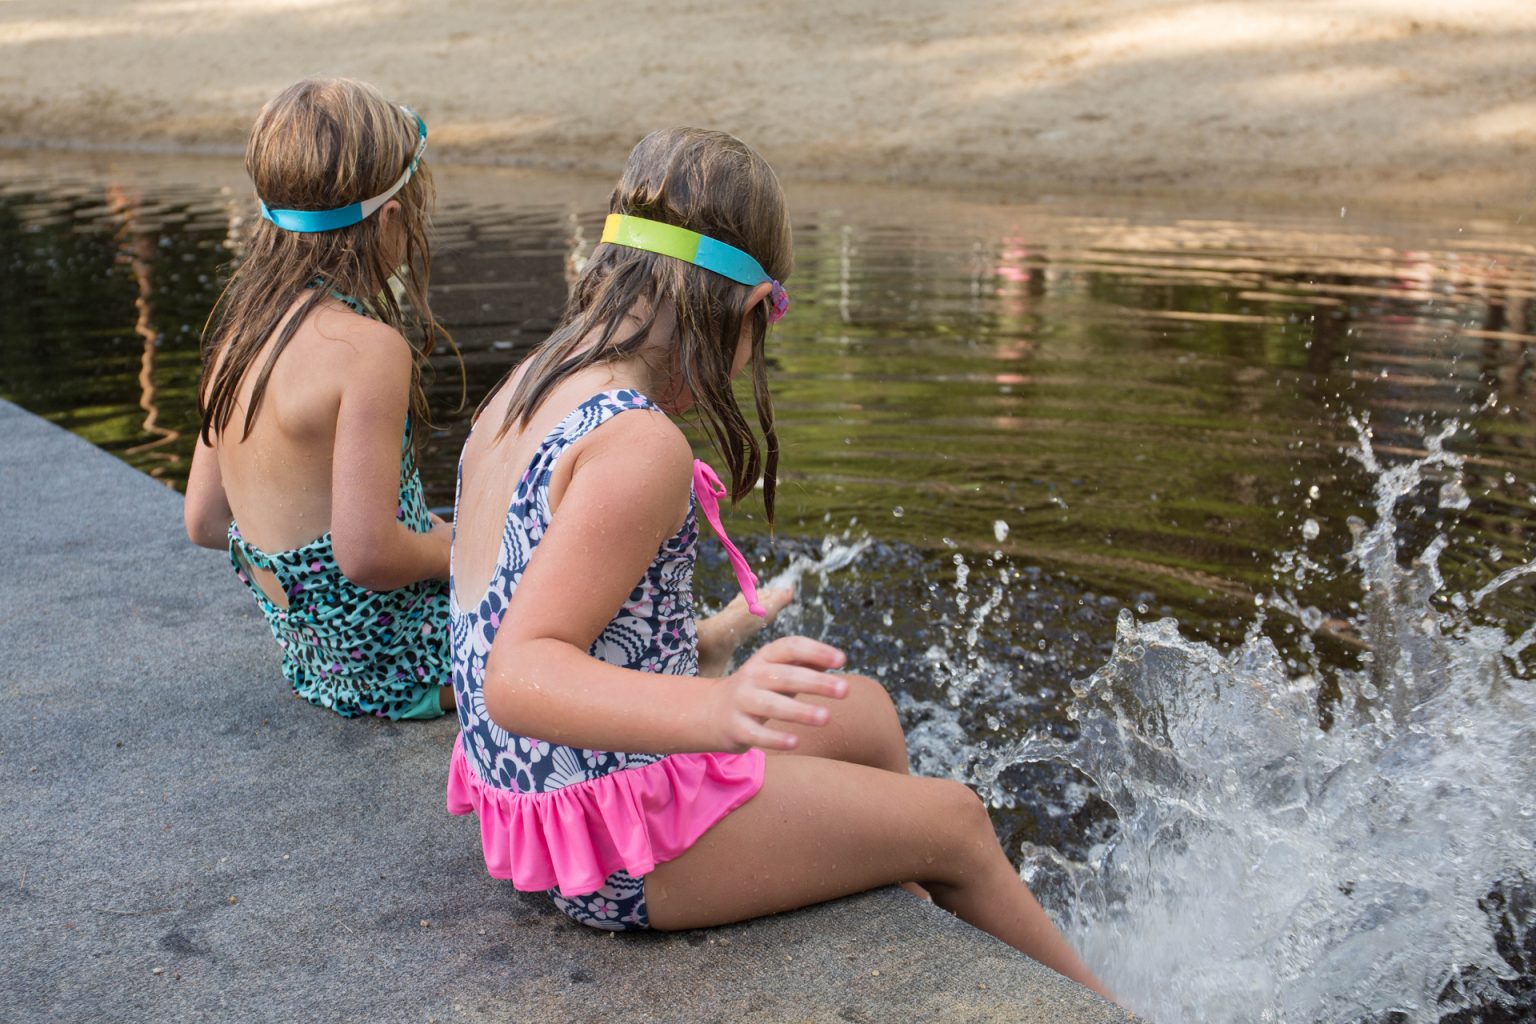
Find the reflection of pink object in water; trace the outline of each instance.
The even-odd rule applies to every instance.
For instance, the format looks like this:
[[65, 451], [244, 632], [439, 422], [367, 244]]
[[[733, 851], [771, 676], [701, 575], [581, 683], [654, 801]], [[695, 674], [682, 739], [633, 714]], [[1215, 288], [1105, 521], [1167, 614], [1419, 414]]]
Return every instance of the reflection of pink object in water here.
[[1029, 248], [1018, 238], [1004, 238], [1001, 242], [992, 272], [997, 284], [992, 293], [999, 299], [1004, 313], [1011, 316], [1023, 316], [1026, 300], [1019, 287], [1030, 282], [1034, 277], [1034, 269], [1028, 265], [1031, 255]]
[[1021, 244], [1009, 244], [1019, 241], [1014, 239], [1004, 239], [1004, 246], [998, 253], [995, 275], [1002, 280], [1018, 283], [1026, 282], [1032, 278], [1034, 272], [1026, 264], [1030, 256], [1029, 250]]
[[1398, 254], [1398, 268], [1394, 276], [1394, 284], [1401, 289], [1423, 290], [1432, 287], [1437, 277], [1437, 270], [1434, 263], [1434, 253], [1422, 250], [1404, 250]]

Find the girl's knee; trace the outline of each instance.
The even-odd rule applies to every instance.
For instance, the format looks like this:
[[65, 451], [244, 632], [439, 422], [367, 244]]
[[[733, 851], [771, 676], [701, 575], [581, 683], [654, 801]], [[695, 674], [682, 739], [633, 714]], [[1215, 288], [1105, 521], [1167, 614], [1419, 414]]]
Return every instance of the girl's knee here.
[[1000, 850], [990, 818], [982, 801], [968, 786], [950, 779], [920, 778], [912, 781], [922, 788], [913, 791], [921, 796], [913, 805], [921, 808], [922, 817], [918, 825], [920, 833], [933, 853], [933, 875], [917, 879], [925, 884], [960, 885], [993, 864]]
[[843, 675], [849, 687], [848, 693], [844, 700], [847, 705], [857, 707], [861, 715], [867, 720], [879, 723], [881, 727], [899, 726], [894, 704], [882, 684], [867, 676], [852, 674]]
[[990, 840], [991, 845], [996, 843], [996, 834], [988, 811], [980, 798], [968, 785], [949, 779], [933, 780], [942, 787], [940, 799], [943, 807], [942, 813], [958, 842], [968, 844], [981, 840]]
[[909, 763], [904, 734], [895, 706], [884, 686], [870, 677], [859, 675], [848, 675], [849, 689], [848, 700], [855, 704], [865, 722], [870, 750], [867, 763], [888, 770], [905, 773], [909, 771]]

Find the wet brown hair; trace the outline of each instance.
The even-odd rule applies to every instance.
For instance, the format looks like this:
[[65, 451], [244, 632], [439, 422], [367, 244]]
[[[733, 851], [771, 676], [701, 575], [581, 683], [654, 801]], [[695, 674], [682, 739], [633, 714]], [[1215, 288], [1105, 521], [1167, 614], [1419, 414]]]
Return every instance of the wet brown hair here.
[[[257, 372], [241, 435], [249, 435], [274, 365], [299, 327], [332, 291], [360, 299], [377, 319], [410, 337], [416, 330], [410, 404], [413, 433], [419, 438], [430, 421], [422, 375], [427, 358], [440, 340], [452, 347], [452, 338], [435, 322], [426, 298], [431, 258], [426, 234], [436, 191], [425, 158], [394, 198], [400, 202], [399, 221], [405, 241], [402, 269], [389, 264], [378, 212], [353, 226], [320, 232], [296, 234], [253, 215], [242, 258], [211, 312], [202, 343], [203, 378], [199, 389], [200, 435], [205, 445], [228, 427], [238, 405], [239, 390], [248, 372]], [[259, 197], [274, 209], [323, 210], [350, 205], [386, 191], [408, 166], [418, 144], [418, 127], [413, 117], [365, 82], [338, 78], [302, 80], [264, 105], [251, 132], [244, 163]], [[257, 358], [296, 299], [305, 296], [258, 369]], [[388, 283], [397, 275], [412, 315], [408, 320]]]
[[[729, 467], [731, 500], [738, 503], [762, 478], [767, 519], [772, 524], [779, 452], [763, 351], [768, 325], [768, 302], [744, 308], [752, 288], [673, 257], [616, 245], [599, 243], [577, 281], [553, 334], [528, 357], [526, 370], [514, 390], [498, 436], [517, 426], [525, 428], [541, 402], [562, 381], [586, 367], [631, 358], [642, 349], [662, 310], [675, 313], [676, 365], [670, 369], [692, 396], [697, 417], [713, 445]], [[681, 127], [649, 133], [634, 149], [610, 198], [609, 212], [636, 216], [689, 229], [746, 251], [776, 280], [785, 281], [793, 269], [792, 234], [781, 186], [770, 166], [744, 142], [721, 132]], [[743, 325], [751, 319], [751, 379], [762, 442], [758, 441], [734, 397], [730, 371]], [[637, 330], [619, 337], [628, 316], [638, 308], [644, 314]], [[596, 343], [578, 352], [582, 340], [597, 331]]]

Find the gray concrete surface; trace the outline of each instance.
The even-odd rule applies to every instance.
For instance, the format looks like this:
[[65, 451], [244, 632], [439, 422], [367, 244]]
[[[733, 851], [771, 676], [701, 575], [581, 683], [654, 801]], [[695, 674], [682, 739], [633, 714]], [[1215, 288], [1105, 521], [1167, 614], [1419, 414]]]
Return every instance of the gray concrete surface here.
[[474, 820], [446, 814], [443, 790], [454, 723], [401, 724], [340, 718], [292, 699], [278, 673], [275, 644], [220, 553], [193, 549], [181, 533], [179, 496], [85, 442], [5, 402], [0, 404], [0, 510], [7, 528], [0, 559], [0, 678], [4, 693], [0, 799], [0, 1017], [11, 1022], [144, 1021], [677, 1021], [941, 1021], [1112, 1022], [1128, 1019], [1110, 1005], [902, 890], [886, 890], [739, 926], [672, 935], [609, 936], [571, 924], [544, 901], [485, 876]]

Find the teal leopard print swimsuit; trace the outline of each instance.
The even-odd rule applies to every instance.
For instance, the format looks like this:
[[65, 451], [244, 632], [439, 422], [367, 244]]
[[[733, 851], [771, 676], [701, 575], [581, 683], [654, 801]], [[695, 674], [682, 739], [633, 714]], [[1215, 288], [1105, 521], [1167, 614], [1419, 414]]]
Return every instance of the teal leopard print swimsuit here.
[[[337, 566], [330, 532], [303, 546], [275, 553], [264, 552], [246, 541], [233, 521], [228, 530], [230, 558], [237, 574], [255, 598], [281, 648], [283, 673], [297, 696], [347, 717], [370, 715], [395, 719], [419, 719], [440, 717], [439, 687], [451, 684], [448, 583], [430, 579], [385, 592], [371, 591], [349, 581]], [[411, 423], [408, 417], [402, 443], [399, 498], [396, 517], [414, 532], [427, 532], [432, 525], [411, 443]], [[255, 581], [246, 566], [272, 572], [287, 599], [288, 608], [277, 607]], [[332, 293], [359, 314], [368, 315], [361, 302]]]

